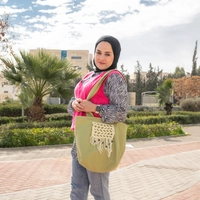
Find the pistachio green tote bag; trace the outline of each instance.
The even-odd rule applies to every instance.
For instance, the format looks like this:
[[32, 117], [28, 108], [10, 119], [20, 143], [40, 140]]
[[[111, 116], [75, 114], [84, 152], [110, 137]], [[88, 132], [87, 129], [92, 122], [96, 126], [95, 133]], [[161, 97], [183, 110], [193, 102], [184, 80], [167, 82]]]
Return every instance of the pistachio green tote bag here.
[[[121, 122], [109, 124], [101, 122], [101, 118], [91, 117], [94, 116], [90, 113], [91, 116], [87, 115], [88, 116], [77, 116], [75, 120], [75, 136], [77, 152], [78, 160], [81, 165], [87, 169], [93, 172], [103, 173], [112, 171], [117, 168], [125, 151], [126, 141], [127, 125]], [[90, 92], [87, 99], [90, 99], [98, 90], [100, 86], [110, 71], [108, 71], [99, 81], [93, 88]]]

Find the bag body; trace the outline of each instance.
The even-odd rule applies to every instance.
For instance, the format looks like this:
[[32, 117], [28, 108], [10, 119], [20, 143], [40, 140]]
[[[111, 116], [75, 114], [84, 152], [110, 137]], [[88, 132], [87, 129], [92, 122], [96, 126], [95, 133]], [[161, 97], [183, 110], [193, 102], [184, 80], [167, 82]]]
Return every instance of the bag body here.
[[[81, 165], [90, 171], [95, 172], [102, 173], [109, 172], [117, 168], [125, 151], [126, 143], [126, 138], [127, 126], [125, 123], [119, 122], [111, 124], [107, 124], [102, 122], [100, 118], [84, 116], [76, 116], [75, 122], [76, 126], [75, 131], [75, 136], [77, 152], [78, 160]], [[114, 135], [113, 131], [114, 129]]]

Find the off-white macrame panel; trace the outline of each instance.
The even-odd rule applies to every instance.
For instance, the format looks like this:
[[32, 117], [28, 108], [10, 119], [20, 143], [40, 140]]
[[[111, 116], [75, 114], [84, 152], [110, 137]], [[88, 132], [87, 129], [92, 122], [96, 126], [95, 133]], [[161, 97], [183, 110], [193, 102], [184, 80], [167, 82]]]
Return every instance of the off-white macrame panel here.
[[112, 145], [115, 132], [114, 129], [114, 125], [110, 124], [100, 123], [96, 122], [92, 122], [92, 133], [90, 139], [90, 143], [95, 146], [97, 146], [97, 148], [101, 154], [103, 151], [103, 150], [107, 151], [107, 155], [109, 158], [112, 152]]

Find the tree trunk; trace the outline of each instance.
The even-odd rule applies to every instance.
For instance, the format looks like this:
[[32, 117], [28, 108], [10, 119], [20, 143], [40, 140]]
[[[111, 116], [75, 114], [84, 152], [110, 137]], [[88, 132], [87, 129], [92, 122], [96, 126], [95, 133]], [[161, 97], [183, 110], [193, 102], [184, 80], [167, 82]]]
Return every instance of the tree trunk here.
[[166, 115], [171, 115], [172, 113], [172, 107], [173, 109], [172, 103], [165, 103], [165, 107], [164, 108], [166, 111]]
[[45, 111], [42, 103], [42, 99], [38, 97], [36, 97], [33, 104], [28, 110], [27, 114], [27, 118], [29, 122], [37, 121], [40, 122], [45, 121], [45, 113], [44, 115]]

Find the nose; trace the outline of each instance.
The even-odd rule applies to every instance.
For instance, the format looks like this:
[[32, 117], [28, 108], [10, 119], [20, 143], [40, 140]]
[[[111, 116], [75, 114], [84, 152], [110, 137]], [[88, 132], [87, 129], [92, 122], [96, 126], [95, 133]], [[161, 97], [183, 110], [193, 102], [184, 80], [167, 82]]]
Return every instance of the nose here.
[[104, 55], [100, 55], [100, 58], [99, 56], [100, 60], [104, 60], [105, 56], [104, 58]]

